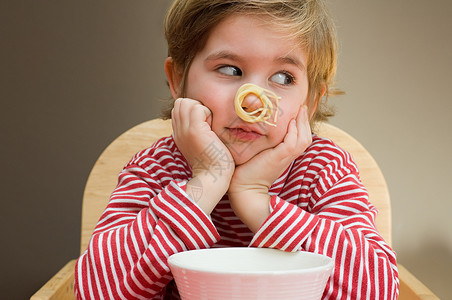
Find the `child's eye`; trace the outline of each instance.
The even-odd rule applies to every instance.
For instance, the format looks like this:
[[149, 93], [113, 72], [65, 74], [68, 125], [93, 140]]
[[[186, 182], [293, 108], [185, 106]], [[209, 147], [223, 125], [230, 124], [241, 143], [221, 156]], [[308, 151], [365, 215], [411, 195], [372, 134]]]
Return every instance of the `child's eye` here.
[[284, 85], [288, 85], [293, 84], [295, 80], [293, 76], [290, 73], [286, 72], [280, 72], [275, 74], [269, 79], [272, 81], [279, 84]]
[[223, 74], [225, 75], [232, 76], [240, 76], [242, 75], [242, 71], [238, 68], [233, 66], [223, 66], [219, 68], [218, 67], [218, 71]]

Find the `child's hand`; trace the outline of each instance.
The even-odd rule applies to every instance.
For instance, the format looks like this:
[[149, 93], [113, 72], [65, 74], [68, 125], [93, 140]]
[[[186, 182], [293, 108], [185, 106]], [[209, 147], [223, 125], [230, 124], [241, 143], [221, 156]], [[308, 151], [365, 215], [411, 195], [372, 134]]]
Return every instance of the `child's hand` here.
[[187, 185], [187, 193], [190, 189], [192, 184], [198, 191], [201, 190], [201, 194], [197, 193], [199, 197], [194, 199], [205, 212], [209, 214], [227, 190], [235, 167], [233, 158], [228, 150], [211, 128], [211, 122], [212, 116], [210, 110], [198, 101], [186, 98], [181, 98], [176, 100], [172, 112], [172, 123], [175, 143], [190, 165], [192, 169], [192, 178]]
[[232, 178], [228, 193], [232, 207], [238, 217], [255, 233], [269, 215], [269, 199], [268, 190], [274, 182], [289, 166], [294, 159], [301, 155], [312, 142], [312, 135], [308, 116], [307, 107], [303, 105], [300, 109], [296, 119], [291, 121], [288, 126], [288, 131], [283, 141], [275, 147], [263, 151], [244, 164], [237, 167]]

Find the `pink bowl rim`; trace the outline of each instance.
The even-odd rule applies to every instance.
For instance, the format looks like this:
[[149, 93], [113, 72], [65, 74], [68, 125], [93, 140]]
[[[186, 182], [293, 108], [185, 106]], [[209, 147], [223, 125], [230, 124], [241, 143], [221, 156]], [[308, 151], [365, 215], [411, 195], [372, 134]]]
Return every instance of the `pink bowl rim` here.
[[329, 262], [321, 266], [303, 269], [285, 270], [254, 271], [234, 270], [217, 270], [207, 269], [203, 267], [191, 266], [188, 267], [187, 264], [181, 264], [176, 262], [177, 256], [192, 255], [194, 251], [198, 253], [205, 251], [254, 251], [284, 251], [279, 249], [267, 248], [241, 247], [226, 247], [224, 248], [213, 248], [190, 250], [171, 255], [168, 259], [168, 263], [171, 269], [179, 268], [202, 273], [219, 274], [253, 275], [275, 275], [298, 274], [315, 273], [322, 270], [330, 273], [334, 266], [334, 259], [325, 255], [306, 251], [288, 252], [284, 252], [294, 255], [303, 255], [323, 258]]

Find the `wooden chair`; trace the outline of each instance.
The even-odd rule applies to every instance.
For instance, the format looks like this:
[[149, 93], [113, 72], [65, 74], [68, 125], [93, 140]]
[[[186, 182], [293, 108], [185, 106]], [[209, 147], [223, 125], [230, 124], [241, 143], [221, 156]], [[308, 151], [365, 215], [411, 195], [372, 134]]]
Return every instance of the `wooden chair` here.
[[[84, 193], [83, 200], [81, 238], [81, 254], [85, 251], [95, 226], [107, 204], [110, 195], [117, 183], [117, 177], [124, 164], [138, 151], [150, 146], [156, 140], [161, 137], [170, 135], [172, 131], [170, 120], [154, 119], [138, 125], [125, 132], [110, 144], [100, 156], [94, 166], [89, 176]], [[391, 210], [389, 192], [383, 175], [376, 162], [364, 147], [356, 140], [345, 132], [332, 125], [324, 123], [319, 126], [318, 135], [330, 138], [343, 148], [351, 153], [360, 170], [361, 179], [369, 192], [371, 202], [380, 210], [377, 219], [377, 228], [386, 241], [391, 245], [392, 241], [391, 226]], [[36, 293], [31, 298], [32, 300], [53, 299], [63, 300], [68, 299], [74, 299], [73, 285], [75, 264], [75, 259], [68, 263]], [[434, 294], [405, 268], [399, 264], [400, 292], [400, 299], [438, 299]]]

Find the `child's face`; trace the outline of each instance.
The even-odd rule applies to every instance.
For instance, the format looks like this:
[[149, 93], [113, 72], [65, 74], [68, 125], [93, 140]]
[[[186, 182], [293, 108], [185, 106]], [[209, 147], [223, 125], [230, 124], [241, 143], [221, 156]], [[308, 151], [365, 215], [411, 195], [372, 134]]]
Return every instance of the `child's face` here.
[[[214, 27], [210, 34], [205, 46], [195, 57], [189, 70], [186, 85], [186, 97], [198, 100], [212, 111], [212, 129], [220, 139], [229, 149], [237, 165], [243, 164], [261, 151], [274, 147], [282, 141], [286, 134], [289, 122], [297, 116], [299, 109], [306, 101], [308, 93], [307, 56], [303, 49], [294, 41], [290, 39], [280, 31], [273, 30], [272, 26], [255, 16], [236, 15], [227, 18]], [[246, 83], [252, 83], [274, 92], [280, 97], [278, 118], [276, 127], [271, 126], [264, 123], [249, 123], [242, 120], [236, 115], [234, 107], [234, 97], [239, 87]]]

